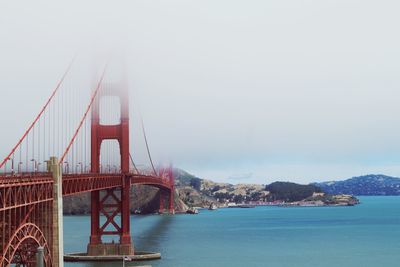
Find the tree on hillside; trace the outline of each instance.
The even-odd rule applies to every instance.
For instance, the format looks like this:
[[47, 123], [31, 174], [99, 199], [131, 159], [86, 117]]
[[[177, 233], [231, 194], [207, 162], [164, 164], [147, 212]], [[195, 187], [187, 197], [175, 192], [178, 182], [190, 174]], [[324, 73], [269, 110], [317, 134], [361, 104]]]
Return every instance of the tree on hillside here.
[[266, 186], [266, 190], [270, 192], [268, 199], [271, 201], [278, 200], [282, 200], [288, 202], [299, 201], [307, 198], [313, 195], [314, 192], [323, 192], [320, 188], [314, 185], [302, 185], [293, 183], [285, 182], [276, 182]]
[[192, 178], [190, 181], [190, 186], [199, 191], [200, 191], [201, 187], [201, 179], [197, 178]]

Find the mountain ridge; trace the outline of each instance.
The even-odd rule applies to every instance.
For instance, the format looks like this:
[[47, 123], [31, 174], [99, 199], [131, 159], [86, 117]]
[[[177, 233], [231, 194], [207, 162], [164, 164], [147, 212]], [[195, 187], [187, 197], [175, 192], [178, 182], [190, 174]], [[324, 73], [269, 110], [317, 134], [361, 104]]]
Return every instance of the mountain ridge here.
[[325, 192], [329, 194], [348, 194], [362, 196], [396, 196], [400, 195], [400, 178], [386, 175], [382, 174], [368, 174], [366, 175], [358, 176], [350, 178], [345, 180], [337, 181], [317, 182], [312, 184], [319, 187]]

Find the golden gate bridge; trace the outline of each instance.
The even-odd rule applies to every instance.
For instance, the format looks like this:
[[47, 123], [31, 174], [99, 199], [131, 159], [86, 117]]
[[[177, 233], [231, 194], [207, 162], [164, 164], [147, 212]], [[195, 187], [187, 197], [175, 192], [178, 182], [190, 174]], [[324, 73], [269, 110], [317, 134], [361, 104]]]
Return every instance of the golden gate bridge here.
[[[91, 193], [91, 227], [87, 250], [88, 256], [135, 255], [130, 229], [130, 189], [132, 185], [146, 185], [160, 188], [160, 212], [167, 211], [174, 214], [174, 180], [172, 166], [154, 168], [143, 127], [143, 132], [151, 168], [138, 168], [133, 159], [134, 155], [130, 150], [130, 131], [128, 85], [123, 78], [115, 82], [109, 74], [109, 63], [105, 65], [96, 79], [92, 88], [78, 85], [73, 79], [74, 60], [62, 76], [48, 99], [26, 131], [0, 164], [0, 266], [35, 266], [35, 256], [39, 247], [44, 249], [44, 266], [61, 266], [63, 261], [62, 226], [62, 196], [66, 196], [87, 193]], [[107, 236], [119, 236], [119, 242], [106, 243]]]

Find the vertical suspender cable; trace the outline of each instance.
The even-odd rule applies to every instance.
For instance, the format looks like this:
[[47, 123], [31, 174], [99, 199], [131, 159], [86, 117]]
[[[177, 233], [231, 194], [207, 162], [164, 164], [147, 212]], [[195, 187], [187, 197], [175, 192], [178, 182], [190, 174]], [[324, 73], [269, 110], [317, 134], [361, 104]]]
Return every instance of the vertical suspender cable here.
[[61, 162], [62, 162], [68, 153], [78, 134], [83, 124], [83, 123], [87, 116], [89, 112], [90, 111], [96, 96], [103, 81], [106, 70], [107, 68], [107, 64], [104, 68], [103, 72], [97, 86], [95, 91], [94, 92], [89, 104], [82, 119], [79, 124], [69, 144], [62, 157], [61, 158]]
[[43, 134], [44, 137], [43, 142], [43, 148], [44, 156], [43, 154], [44, 160], [48, 160], [45, 158], [49, 155], [46, 154], [46, 116], [47, 110], [44, 114], [43, 125], [44, 123], [43, 127], [44, 125]]
[[28, 167], [29, 163], [28, 159], [29, 147], [29, 134], [26, 139], [26, 152], [25, 150], [26, 156], [25, 154], [26, 162], [26, 172], [28, 172]]
[[152, 169], [155, 175], [156, 177], [157, 175], [157, 173], [154, 167], [154, 166], [150, 152], [149, 146], [148, 143], [146, 134], [143, 120], [141, 117], [142, 127], [142, 129], [145, 142], [148, 156], [151, 164]]
[[54, 101], [52, 104], [52, 117], [53, 121], [52, 130], [52, 134], [53, 138], [52, 143], [53, 151], [52, 156], [56, 156], [56, 150], [55, 152], [56, 142], [56, 138], [55, 134], [56, 128], [56, 104]]
[[0, 164], [0, 169], [2, 168], [4, 164], [8, 161], [9, 157], [13, 154], [18, 147], [29, 133], [39, 119], [42, 115], [58, 91], [65, 78], [69, 72], [72, 66], [75, 59], [75, 56], [74, 58], [69, 65], [67, 69], [58, 83], [52, 94], [38, 114], [27, 130], [19, 141], [12, 150], [7, 156]]
[[33, 172], [37, 171], [36, 170], [35, 155], [35, 128], [37, 127], [34, 127], [32, 131], [32, 159], [31, 159], [33, 166]]
[[38, 171], [40, 171], [40, 166], [39, 164], [41, 164], [41, 127], [42, 119], [40, 119], [38, 123], [38, 159], [37, 159], [38, 161]]
[[129, 156], [132, 164], [137, 173], [139, 174], [139, 170], [137, 168], [135, 163], [134, 163], [132, 155], [129, 153]]

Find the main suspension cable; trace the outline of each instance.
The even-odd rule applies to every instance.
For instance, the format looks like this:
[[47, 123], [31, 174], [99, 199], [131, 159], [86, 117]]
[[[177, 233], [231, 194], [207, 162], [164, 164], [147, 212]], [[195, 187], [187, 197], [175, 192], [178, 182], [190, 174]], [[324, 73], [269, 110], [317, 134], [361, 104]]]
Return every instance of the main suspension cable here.
[[155, 176], [157, 176], [157, 173], [154, 166], [151, 155], [148, 143], [146, 134], [144, 125], [143, 118], [141, 118], [142, 128], [143, 133], [146, 146], [147, 152], [152, 168], [154, 172]]
[[88, 105], [83, 117], [78, 126], [70, 142], [59, 162], [60, 165], [64, 160], [71, 148], [82, 126], [85, 121], [87, 116], [90, 111], [93, 104], [101, 87], [106, 71], [107, 67], [108, 64], [106, 64], [103, 71], [99, 81], [95, 90], [91, 98], [89, 105]]
[[11, 151], [3, 160], [0, 164], [0, 169], [2, 168], [14, 153], [34, 127], [37, 122], [50, 104], [59, 90], [64, 81], [66, 77], [70, 71], [75, 60], [76, 56], [71, 60], [66, 70], [57, 84], [51, 95], [48, 99], [45, 104], [42, 108], [39, 113], [21, 138]]

